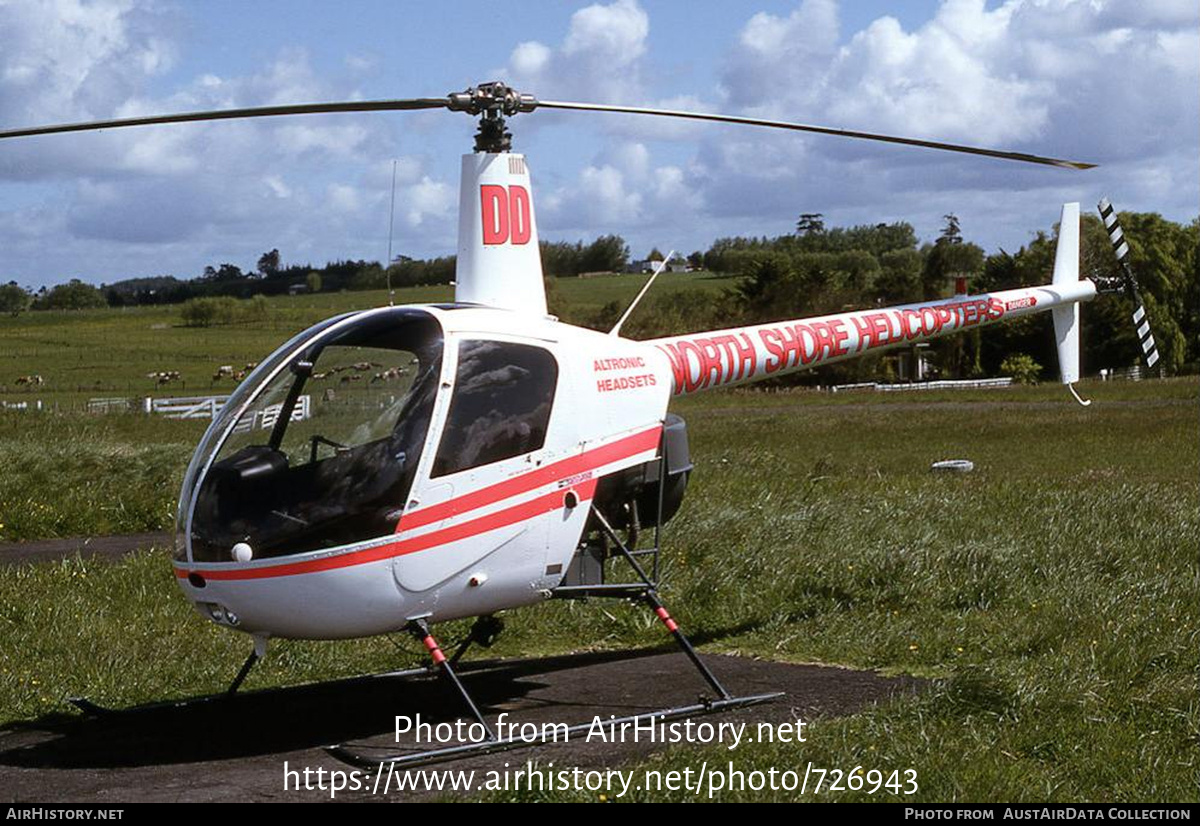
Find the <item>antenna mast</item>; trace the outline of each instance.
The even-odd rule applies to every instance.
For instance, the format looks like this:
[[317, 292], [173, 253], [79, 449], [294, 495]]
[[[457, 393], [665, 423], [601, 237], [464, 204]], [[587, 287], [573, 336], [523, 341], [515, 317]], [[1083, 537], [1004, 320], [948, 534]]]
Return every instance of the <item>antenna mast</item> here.
[[392, 289], [390, 278], [390, 268], [392, 260], [392, 249], [394, 218], [395, 190], [397, 162], [394, 158], [392, 168], [391, 193], [389, 216], [389, 231], [387, 253], [387, 257], [384, 264], [386, 281], [389, 298], [389, 306], [394, 306], [394, 292]]

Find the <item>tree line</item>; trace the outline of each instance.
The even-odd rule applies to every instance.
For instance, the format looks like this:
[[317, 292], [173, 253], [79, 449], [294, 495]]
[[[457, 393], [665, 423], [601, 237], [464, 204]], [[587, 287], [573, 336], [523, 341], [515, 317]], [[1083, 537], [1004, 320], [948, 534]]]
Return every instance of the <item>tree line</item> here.
[[[794, 233], [774, 238], [721, 238], [702, 256], [705, 269], [741, 277], [725, 292], [698, 291], [648, 299], [622, 328], [632, 338], [650, 338], [953, 296], [957, 277], [966, 277], [969, 293], [980, 293], [1048, 283], [1052, 277], [1056, 234], [1039, 230], [1028, 244], [1011, 253], [1002, 249], [991, 255], [965, 239], [957, 216], [947, 214], [941, 235], [931, 243], [920, 243], [912, 226], [906, 222], [827, 228], [820, 213], [804, 213]], [[1198, 372], [1200, 364], [1200, 217], [1185, 226], [1152, 213], [1122, 213], [1120, 219], [1132, 252], [1130, 259], [1167, 374]], [[1009, 373], [1018, 362], [1024, 376], [1041, 372], [1047, 379], [1057, 370], [1057, 354], [1049, 314], [1039, 314], [931, 343], [933, 366], [943, 378], [973, 378]], [[1140, 354], [1129, 298], [1123, 294], [1101, 296], [1083, 309], [1082, 352], [1084, 371], [1133, 366]], [[1081, 227], [1081, 275], [1118, 276], [1119, 267], [1100, 218], [1085, 215]], [[890, 378], [891, 365], [885, 353], [823, 368], [797, 381], [823, 382]], [[625, 307], [616, 301], [590, 316], [564, 307], [551, 309], [563, 318], [609, 330]], [[1027, 357], [1002, 370], [1002, 363], [1017, 353]]]
[[[821, 213], [803, 213], [793, 233], [776, 237], [724, 237], [687, 257], [693, 268], [737, 276], [736, 287], [722, 292], [699, 290], [657, 299], [652, 294], [623, 328], [632, 337], [653, 337], [951, 296], [956, 277], [965, 276], [972, 294], [1049, 282], [1053, 267], [1055, 235], [1043, 229], [1015, 253], [1002, 250], [989, 255], [965, 238], [957, 216], [947, 214], [942, 232], [933, 242], [921, 243], [910, 223], [902, 222], [828, 228]], [[323, 292], [448, 284], [454, 279], [455, 256], [421, 259], [400, 256], [386, 269], [377, 261], [354, 260], [283, 266], [278, 248], [264, 253], [250, 272], [228, 263], [208, 267], [195, 279], [170, 276], [130, 279], [96, 287], [78, 279], [33, 293], [12, 282], [0, 286], [0, 313], [189, 302], [184, 323], [202, 325], [255, 318], [266, 312], [262, 297], [297, 291]], [[1166, 372], [1197, 372], [1200, 360], [1200, 217], [1185, 226], [1154, 213], [1121, 213], [1121, 221]], [[996, 375], [1005, 358], [1017, 352], [1052, 370], [1056, 360], [1048, 316], [1037, 315], [933, 343], [935, 365], [943, 375], [957, 377]], [[1107, 296], [1090, 304], [1083, 313], [1084, 370], [1131, 365], [1139, 352], [1127, 296]], [[630, 264], [630, 248], [619, 235], [604, 235], [590, 242], [541, 242], [542, 265], [547, 277], [567, 277], [596, 272], [621, 272]], [[1116, 276], [1119, 270], [1100, 219], [1085, 214], [1081, 234], [1082, 275]], [[548, 291], [553, 311], [565, 320], [608, 330], [625, 307], [617, 301], [597, 313], [563, 305], [553, 289]], [[886, 356], [872, 356], [824, 369], [814, 380], [856, 379], [886, 374]], [[243, 307], [231, 299], [256, 299]], [[663, 256], [653, 249], [649, 261]]]
[[[238, 299], [286, 294], [292, 292], [336, 292], [344, 290], [365, 290], [451, 284], [454, 279], [456, 256], [447, 256], [424, 260], [399, 255], [386, 270], [378, 261], [348, 260], [330, 262], [319, 268], [308, 264], [282, 265], [279, 249], [273, 249], [261, 255], [254, 270], [245, 271], [230, 262], [206, 267], [200, 276], [184, 280], [171, 275], [128, 279], [97, 287], [77, 279], [33, 292], [12, 281], [0, 286], [0, 313], [17, 314], [30, 310], [52, 310], [184, 303], [197, 299], [233, 298]], [[619, 235], [604, 235], [589, 243], [541, 242], [542, 265], [547, 275], [566, 277], [593, 272], [622, 272], [629, 263], [629, 247]], [[228, 303], [207, 304], [228, 309]]]

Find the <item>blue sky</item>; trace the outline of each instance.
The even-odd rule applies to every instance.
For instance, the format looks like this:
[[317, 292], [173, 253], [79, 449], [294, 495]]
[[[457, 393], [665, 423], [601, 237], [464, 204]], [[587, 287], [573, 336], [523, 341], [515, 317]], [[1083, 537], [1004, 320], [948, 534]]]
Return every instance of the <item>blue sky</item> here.
[[[925, 239], [935, 237], [945, 213], [959, 214], [966, 235], [989, 249], [1015, 249], [1053, 223], [1063, 200], [1080, 200], [1087, 210], [1106, 194], [1122, 209], [1157, 211], [1182, 222], [1197, 216], [1200, 184], [1200, 13], [1192, 0], [1038, 0], [918, 2], [663, 2], [620, 0], [596, 3], [203, 2], [49, 0], [0, 5], [0, 126], [15, 126], [172, 111], [336, 99], [438, 96], [484, 80], [503, 79], [542, 98], [699, 108], [1021, 150], [1101, 163], [1099, 170], [1076, 172], [729, 126], [668, 125], [623, 117], [542, 112], [513, 119], [517, 150], [529, 155], [542, 238], [575, 240], [620, 233], [640, 256], [653, 246], [692, 251], [723, 235], [788, 233], [800, 212], [821, 212], [832, 225], [908, 219]], [[470, 149], [473, 124], [465, 116], [434, 111], [180, 126], [30, 139], [0, 143], [0, 278], [35, 287], [77, 276], [96, 283], [147, 275], [196, 276], [206, 265], [227, 262], [251, 269], [261, 253], [276, 246], [287, 264], [385, 256], [391, 161], [399, 167], [395, 252], [417, 256], [449, 254], [455, 243], [458, 156]]]

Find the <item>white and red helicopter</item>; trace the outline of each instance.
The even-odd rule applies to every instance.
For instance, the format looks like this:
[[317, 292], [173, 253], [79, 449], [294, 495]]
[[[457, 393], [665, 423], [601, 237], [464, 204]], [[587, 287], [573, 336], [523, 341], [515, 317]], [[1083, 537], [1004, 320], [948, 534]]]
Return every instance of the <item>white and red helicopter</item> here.
[[[661, 719], [717, 711], [767, 700], [776, 695], [733, 697], [701, 661], [657, 596], [657, 529], [678, 510], [691, 468], [684, 422], [667, 411], [672, 398], [771, 378], [1038, 312], [1052, 311], [1063, 384], [1079, 380], [1079, 305], [1105, 290], [1135, 289], [1128, 267], [1122, 285], [1079, 278], [1079, 204], [1064, 205], [1052, 284], [885, 308], [641, 341], [570, 325], [548, 316], [529, 169], [524, 156], [513, 152], [505, 118], [539, 109], [617, 112], [791, 129], [1078, 169], [1091, 164], [967, 146], [716, 114], [537, 100], [498, 82], [437, 98], [280, 106], [168, 115], [0, 132], [6, 138], [129, 126], [286, 115], [442, 108], [480, 117], [474, 152], [462, 157], [456, 289], [452, 304], [380, 307], [330, 318], [294, 336], [261, 362], [238, 388], [204, 435], [185, 474], [178, 507], [174, 570], [181, 590], [205, 618], [253, 637], [253, 651], [228, 691], [235, 692], [271, 638], [344, 639], [407, 630], [421, 641], [487, 734], [482, 742], [387, 759], [405, 765], [526, 744], [496, 738], [453, 668], [471, 642], [488, 645], [499, 629], [494, 613], [555, 598], [608, 596], [641, 600], [658, 615], [718, 697], [641, 716]], [[460, 649], [447, 658], [430, 630], [432, 623], [480, 617]], [[1100, 207], [1122, 264], [1127, 251], [1108, 203]], [[1138, 300], [1135, 317], [1150, 366], [1158, 359]], [[609, 581], [612, 559], [624, 559], [632, 581]], [[348, 748], [337, 748], [342, 759], [378, 765]], [[638, 536], [653, 528], [654, 547], [639, 550]]]

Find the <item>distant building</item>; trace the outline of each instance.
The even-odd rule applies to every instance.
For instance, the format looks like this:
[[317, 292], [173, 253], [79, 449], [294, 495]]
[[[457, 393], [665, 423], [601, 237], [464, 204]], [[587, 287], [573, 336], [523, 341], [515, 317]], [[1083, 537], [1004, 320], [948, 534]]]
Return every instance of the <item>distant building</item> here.
[[[625, 273], [642, 273], [647, 274], [653, 272], [659, 261], [648, 260], [639, 260], [630, 262], [625, 269]], [[677, 254], [671, 258], [666, 267], [666, 272], [676, 273], [687, 272], [691, 269], [687, 261], [683, 256]]]

